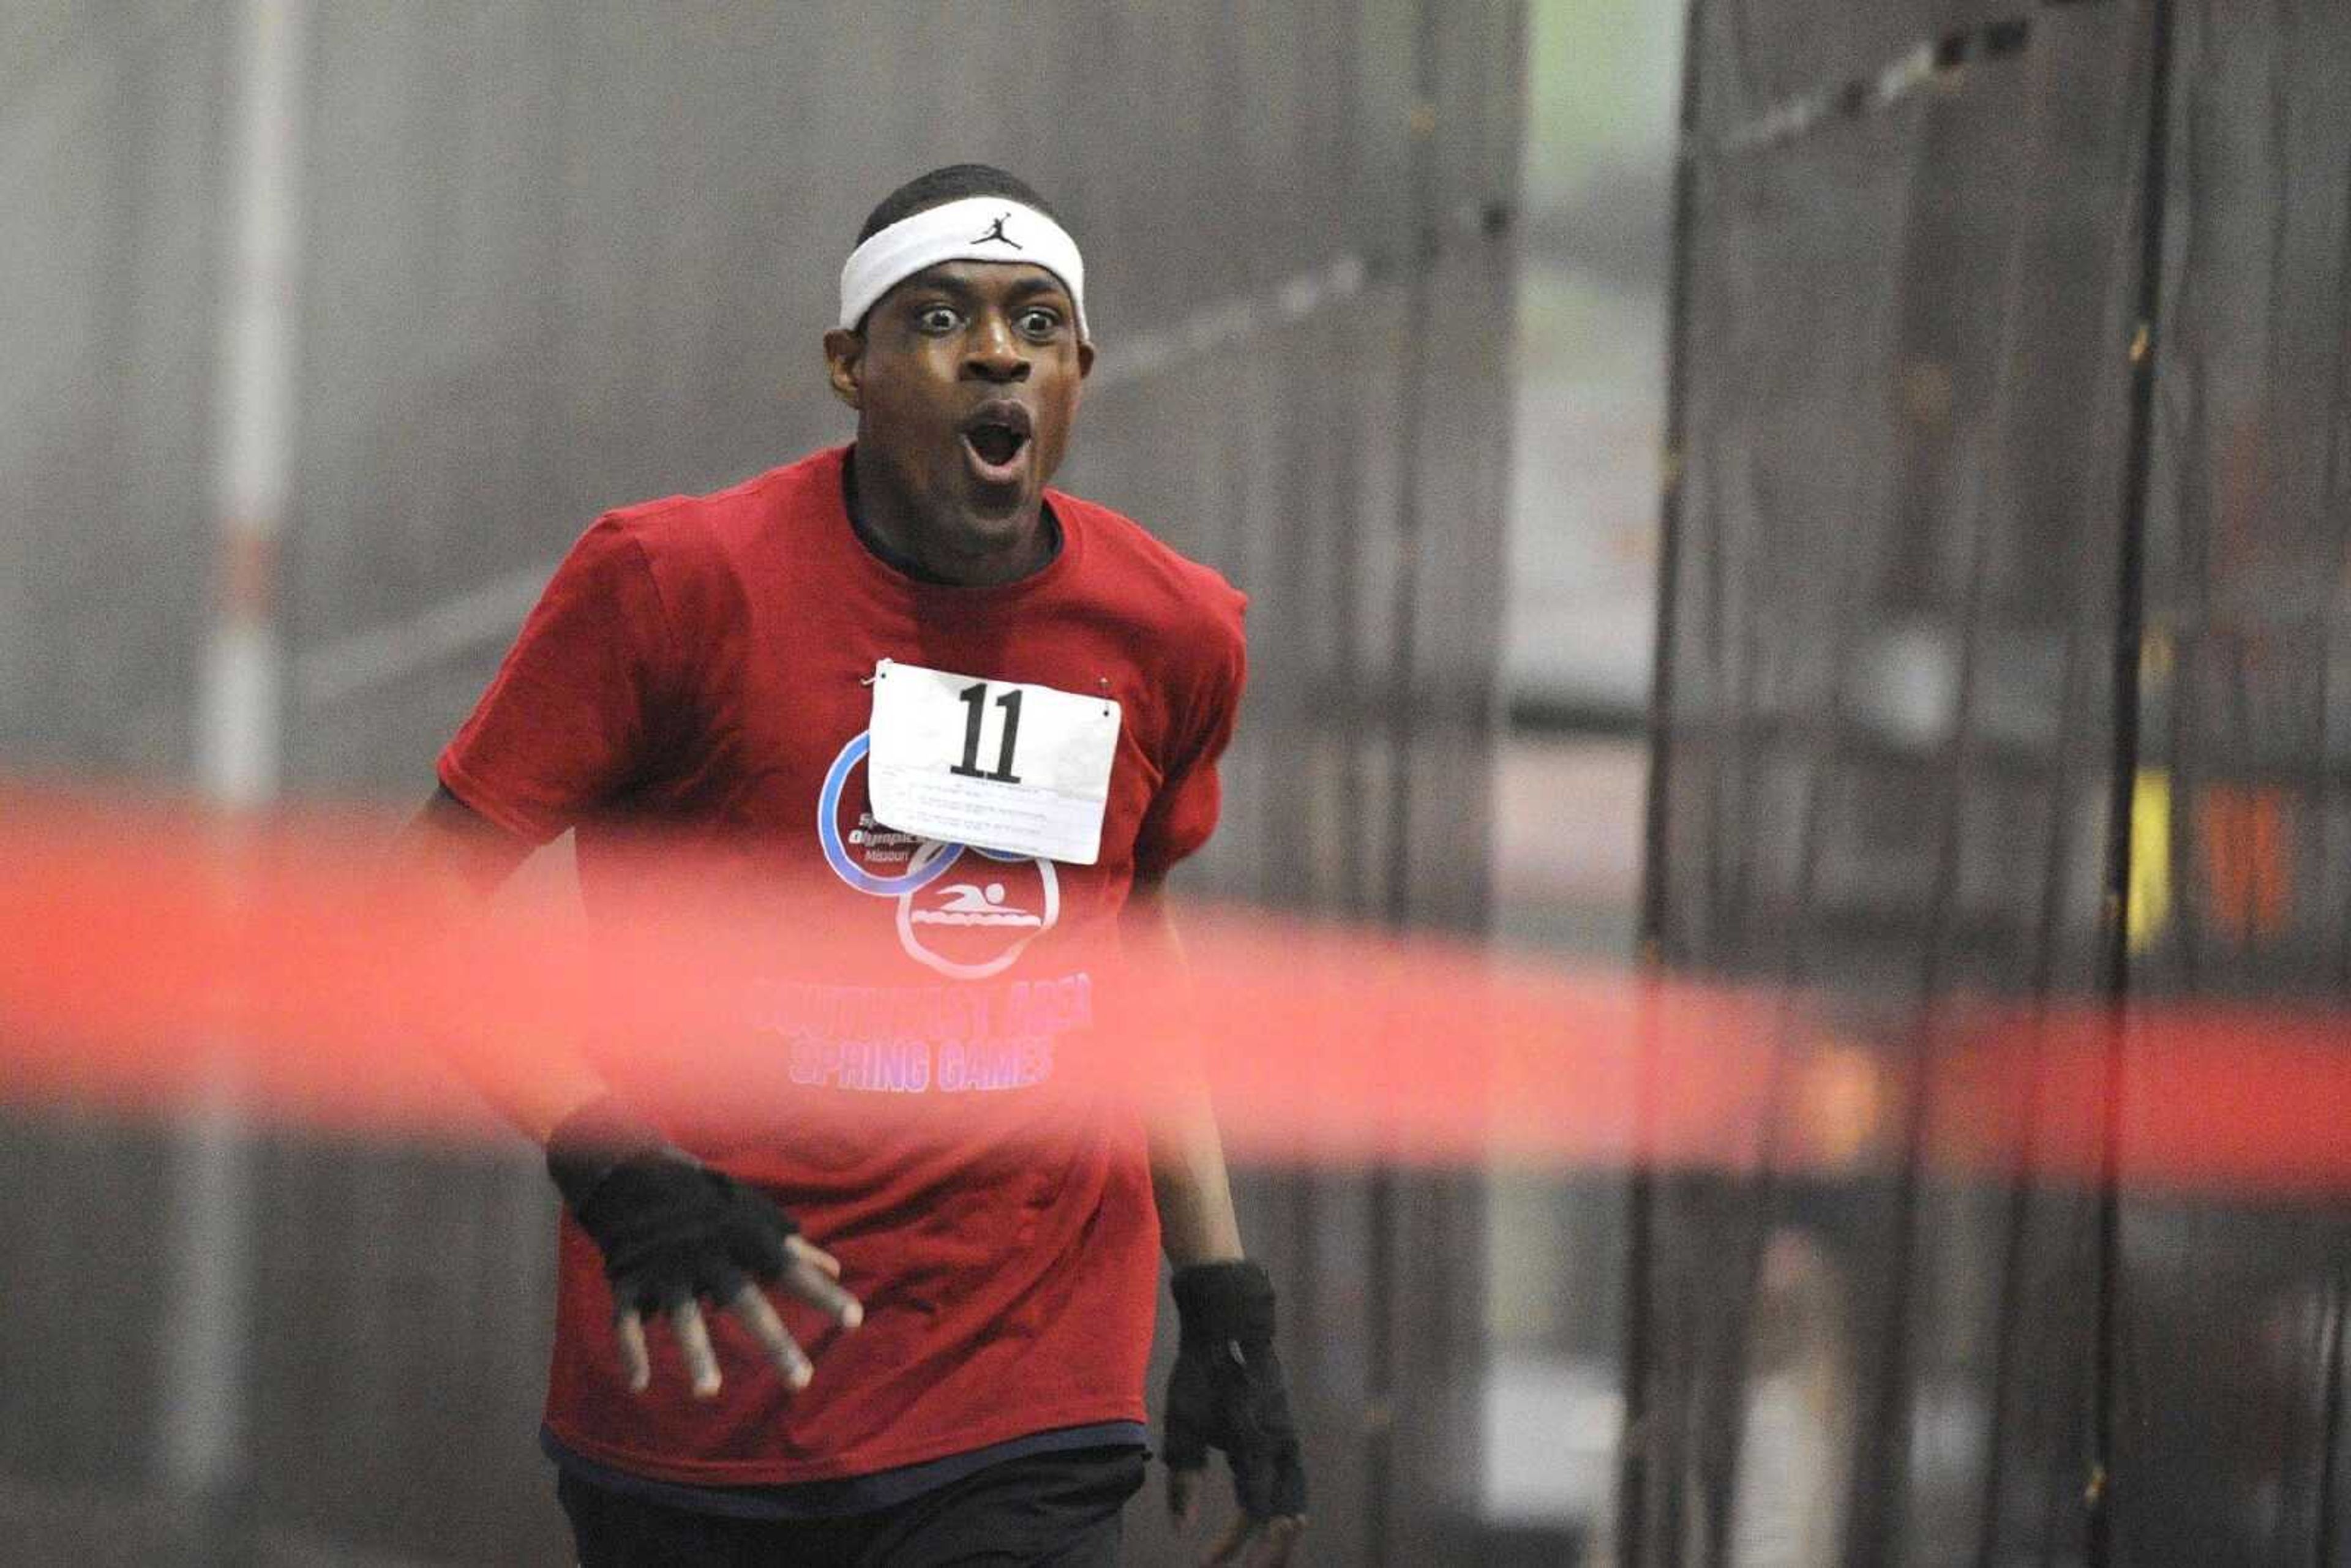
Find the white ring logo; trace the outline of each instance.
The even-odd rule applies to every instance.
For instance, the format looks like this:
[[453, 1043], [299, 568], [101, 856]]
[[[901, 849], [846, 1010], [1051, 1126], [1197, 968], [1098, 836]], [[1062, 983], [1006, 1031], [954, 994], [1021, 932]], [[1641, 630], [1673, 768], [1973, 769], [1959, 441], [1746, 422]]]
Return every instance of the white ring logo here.
[[[987, 979], [1009, 967], [1031, 941], [1056, 925], [1060, 910], [1057, 871], [1050, 859], [1028, 857], [935, 840], [918, 840], [904, 873], [884, 876], [868, 871], [852, 857], [839, 828], [841, 801], [849, 776], [870, 750], [870, 736], [862, 731], [846, 744], [831, 767], [820, 794], [817, 831], [828, 864], [843, 882], [859, 892], [896, 900], [895, 927], [907, 955], [950, 979]], [[946, 902], [937, 909], [916, 909], [914, 900], [963, 862], [967, 849], [982, 859], [1000, 864], [1033, 863], [1042, 888], [1042, 912], [1026, 911], [1008, 903], [1000, 882], [951, 883], [943, 889]], [[961, 962], [925, 945], [915, 927], [922, 925], [997, 928], [1019, 934], [1003, 953], [979, 962]]]

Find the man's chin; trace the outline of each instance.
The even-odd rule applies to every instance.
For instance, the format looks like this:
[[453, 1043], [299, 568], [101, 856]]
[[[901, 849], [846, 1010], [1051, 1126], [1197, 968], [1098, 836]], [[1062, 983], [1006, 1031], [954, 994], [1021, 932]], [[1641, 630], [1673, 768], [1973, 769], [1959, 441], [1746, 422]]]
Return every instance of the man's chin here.
[[1025, 481], [1002, 485], [969, 483], [961, 487], [957, 509], [975, 533], [997, 542], [1008, 541], [1018, 531], [1026, 517], [1034, 515], [1041, 495], [1041, 486]]

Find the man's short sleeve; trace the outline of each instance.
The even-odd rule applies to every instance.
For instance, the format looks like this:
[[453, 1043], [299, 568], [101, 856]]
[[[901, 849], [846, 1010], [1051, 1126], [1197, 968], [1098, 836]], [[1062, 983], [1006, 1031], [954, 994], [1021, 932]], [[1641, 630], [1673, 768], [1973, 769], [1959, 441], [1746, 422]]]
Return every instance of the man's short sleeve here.
[[1242, 620], [1247, 600], [1228, 589], [1231, 597], [1228, 615], [1220, 618], [1206, 668], [1196, 679], [1191, 701], [1179, 711], [1180, 727], [1163, 780], [1138, 830], [1134, 849], [1134, 874], [1138, 881], [1155, 880], [1205, 844], [1217, 825], [1222, 802], [1218, 762], [1234, 733], [1246, 680], [1246, 651]]
[[557, 570], [487, 689], [439, 759], [439, 779], [465, 804], [504, 829], [538, 843], [551, 838], [616, 793], [643, 768], [651, 734], [667, 699], [673, 659], [668, 628], [643, 547], [616, 517], [606, 517], [583, 534]]

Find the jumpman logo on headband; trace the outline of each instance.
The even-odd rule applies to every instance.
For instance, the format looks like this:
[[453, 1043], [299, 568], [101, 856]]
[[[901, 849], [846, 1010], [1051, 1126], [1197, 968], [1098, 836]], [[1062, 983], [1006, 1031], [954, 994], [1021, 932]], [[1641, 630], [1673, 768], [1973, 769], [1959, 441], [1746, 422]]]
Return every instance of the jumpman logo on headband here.
[[989, 230], [969, 243], [976, 245], [994, 240], [999, 241], [1015, 249], [1026, 248], [1004, 233], [1004, 226], [1010, 214], [1007, 213], [995, 219]]

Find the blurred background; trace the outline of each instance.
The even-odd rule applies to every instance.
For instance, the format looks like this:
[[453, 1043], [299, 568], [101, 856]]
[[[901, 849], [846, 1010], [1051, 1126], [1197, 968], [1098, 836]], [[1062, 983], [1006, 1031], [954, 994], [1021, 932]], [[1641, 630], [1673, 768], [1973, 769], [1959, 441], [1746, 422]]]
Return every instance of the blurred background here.
[[[1607, 0], [674, 5], [549, 0], [5, 0], [0, 50], [0, 760], [12, 776], [195, 797], [237, 811], [316, 796], [409, 808], [562, 549], [605, 507], [723, 485], [847, 435], [817, 355], [839, 263], [872, 201], [935, 163], [999, 162], [1046, 192], [1086, 246], [1101, 359], [1064, 486], [1134, 515], [1251, 592], [1252, 684], [1218, 837], [1181, 879], [1187, 895], [1487, 939], [1567, 964], [1647, 965], [1803, 987], [1834, 998], [1834, 1037], [1790, 1037], [1778, 1124], [1741, 1171], [1280, 1169], [1243, 1173], [1244, 1228], [1278, 1277], [1314, 1472], [1315, 1563], [2339, 1564], [2346, 1238], [2341, 1206], [1931, 1176], [1921, 1165], [1948, 998], [2288, 998], [2337, 1004], [2351, 987], [2351, 15], [2331, 0]], [[569, 1561], [537, 1429], [555, 1212], [535, 1151], [364, 1145], [243, 1125], [224, 1107], [156, 1124], [49, 1104], [0, 1110], [0, 1260], [16, 1287], [0, 1351], [0, 1562], [116, 1564], [556, 1564]], [[1129, 1512], [1130, 1563], [1181, 1562], [1148, 1491]], [[2034, 1117], [2085, 1125], [2106, 1103], [2049, 1099]], [[2106, 1131], [2127, 1178], [2128, 1094]]]

